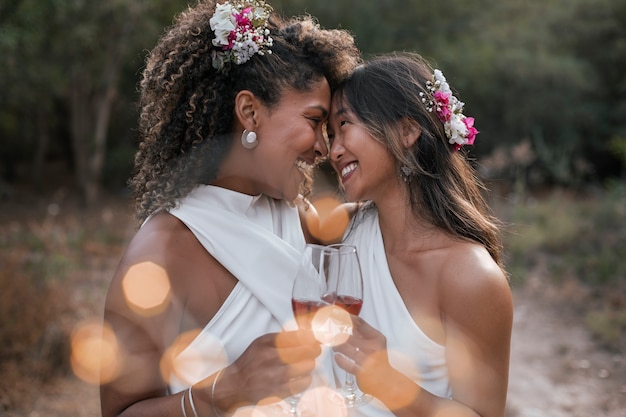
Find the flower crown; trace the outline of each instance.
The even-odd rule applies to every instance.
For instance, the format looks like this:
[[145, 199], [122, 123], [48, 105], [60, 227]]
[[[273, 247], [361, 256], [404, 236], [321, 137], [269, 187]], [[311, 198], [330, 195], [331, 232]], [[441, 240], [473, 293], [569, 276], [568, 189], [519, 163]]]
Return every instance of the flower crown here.
[[440, 70], [434, 69], [433, 81], [428, 81], [426, 87], [430, 94], [429, 99], [424, 92], [419, 92], [423, 102], [429, 112], [435, 111], [440, 121], [443, 123], [446, 135], [455, 150], [459, 150], [463, 145], [473, 145], [476, 136], [479, 132], [474, 126], [474, 117], [467, 117], [462, 113], [464, 104], [454, 96], [443, 74]]
[[218, 47], [219, 51], [213, 51], [213, 67], [219, 70], [228, 62], [232, 62], [238, 65], [245, 63], [256, 54], [262, 55], [266, 53], [271, 54], [270, 48], [273, 44], [273, 39], [269, 36], [270, 32], [266, 25], [273, 8], [262, 0], [251, 0], [249, 1], [234, 1], [217, 4], [215, 12], [210, 21], [210, 25], [215, 34], [213, 45]]

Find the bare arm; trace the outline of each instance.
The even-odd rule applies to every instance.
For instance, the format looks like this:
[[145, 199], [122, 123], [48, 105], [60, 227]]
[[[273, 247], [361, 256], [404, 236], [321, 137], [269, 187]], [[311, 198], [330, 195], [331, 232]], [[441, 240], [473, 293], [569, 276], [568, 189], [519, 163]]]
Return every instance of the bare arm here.
[[[119, 347], [116, 369], [111, 380], [101, 381], [101, 405], [103, 417], [164, 416], [181, 416], [182, 393], [168, 395], [168, 377], [171, 372], [171, 358], [184, 349], [192, 339], [189, 335], [204, 327], [216, 313], [236, 283], [236, 279], [205, 251], [189, 230], [176, 219], [166, 213], [154, 217], [138, 233], [129, 246], [112, 280], [105, 306], [105, 323], [112, 329]], [[291, 394], [290, 389], [301, 390], [310, 384], [310, 373], [320, 352], [319, 344], [295, 332], [265, 334], [256, 339], [239, 358], [224, 369], [215, 390], [215, 406], [221, 410], [231, 410], [242, 405], [253, 404], [265, 397], [285, 397]], [[213, 415], [211, 390], [214, 374], [194, 385], [193, 392], [195, 405], [200, 415]], [[157, 300], [163, 281], [168, 288], [162, 304], [148, 306], [150, 299]], [[184, 402], [188, 415], [192, 415], [188, 396]], [[291, 357], [291, 362], [284, 361], [284, 357]]]
[[488, 262], [474, 262], [470, 260], [469, 264], [458, 263], [447, 276], [445, 284], [448, 289], [442, 300], [446, 333], [446, 352], [453, 397], [475, 410], [483, 417], [500, 417], [504, 415], [507, 395], [511, 333], [512, 329], [513, 307], [509, 285], [503, 273], [495, 264]]

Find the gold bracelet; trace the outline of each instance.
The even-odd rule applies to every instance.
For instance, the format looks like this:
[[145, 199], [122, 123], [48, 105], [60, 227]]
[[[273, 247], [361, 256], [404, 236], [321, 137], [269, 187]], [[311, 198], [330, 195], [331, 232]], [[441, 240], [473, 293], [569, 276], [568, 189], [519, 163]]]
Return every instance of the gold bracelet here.
[[216, 385], [218, 380], [222, 373], [224, 369], [223, 367], [222, 369], [218, 371], [212, 383], [211, 396], [211, 402], [215, 417], [221, 417], [221, 415], [216, 407], [214, 398]]

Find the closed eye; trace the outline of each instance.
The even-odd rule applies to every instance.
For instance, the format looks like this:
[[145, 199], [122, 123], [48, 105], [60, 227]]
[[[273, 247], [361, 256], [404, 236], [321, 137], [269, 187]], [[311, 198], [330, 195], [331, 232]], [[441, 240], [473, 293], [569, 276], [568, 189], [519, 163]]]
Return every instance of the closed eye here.
[[311, 123], [312, 127], [315, 129], [319, 128], [319, 127], [325, 120], [324, 118], [314, 117], [309, 117], [307, 118]]

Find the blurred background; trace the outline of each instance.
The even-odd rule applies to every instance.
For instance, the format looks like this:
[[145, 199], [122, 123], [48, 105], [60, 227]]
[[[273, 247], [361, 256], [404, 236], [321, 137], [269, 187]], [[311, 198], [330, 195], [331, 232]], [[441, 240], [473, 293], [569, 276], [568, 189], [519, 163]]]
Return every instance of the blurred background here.
[[[526, 310], [516, 310], [516, 330], [537, 340], [515, 339], [511, 383], [515, 401], [508, 416], [529, 416], [590, 415], [624, 416], [622, 405], [626, 406], [626, 209], [626, 0], [275, 0], [270, 3], [284, 15], [311, 13], [327, 28], [341, 27], [352, 32], [365, 56], [397, 50], [417, 51], [442, 69], [481, 132], [470, 154], [490, 189], [489, 198], [497, 214], [506, 222], [507, 265], [517, 301]], [[0, 416], [98, 415], [98, 406], [90, 356], [79, 352], [96, 348], [93, 337], [109, 279], [135, 227], [126, 188], [136, 146], [138, 83], [147, 52], [170, 23], [193, 0], [0, 0], [0, 343]], [[516, 361], [517, 349], [542, 350], [537, 344], [551, 338], [555, 341], [541, 354], [548, 359], [537, 368], [555, 367], [546, 380], [549, 387], [597, 379], [594, 389], [607, 392], [588, 410], [571, 391], [562, 402], [524, 407], [524, 393], [516, 377], [531, 378]], [[566, 332], [571, 325], [582, 330], [574, 335]], [[531, 316], [538, 321], [536, 327], [527, 324]], [[531, 315], [540, 310], [550, 318]]]

